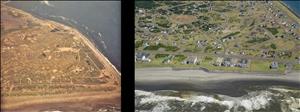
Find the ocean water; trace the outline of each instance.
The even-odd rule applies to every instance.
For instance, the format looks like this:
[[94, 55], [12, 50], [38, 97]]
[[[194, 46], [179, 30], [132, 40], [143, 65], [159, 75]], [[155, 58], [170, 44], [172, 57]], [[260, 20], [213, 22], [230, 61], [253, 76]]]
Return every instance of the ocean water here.
[[136, 112], [300, 112], [300, 90], [295, 88], [283, 87], [279, 86], [279, 87], [274, 86], [265, 89], [249, 90], [246, 94], [239, 97], [235, 97], [219, 94], [214, 94], [202, 92], [188, 91], [161, 90], [157, 91], [149, 91], [135, 90], [135, 106]]
[[287, 0], [283, 0], [283, 1], [292, 11], [293, 9], [293, 13], [294, 11], [300, 18], [300, 1], [298, 0], [292, 0], [294, 1]]
[[42, 1], [44, 2], [38, 1], [12, 1], [7, 3], [10, 6], [12, 6], [30, 13], [33, 15], [42, 19], [49, 19], [54, 21], [59, 22], [77, 29], [83, 34], [89, 38], [96, 46], [114, 65], [121, 72], [121, 5], [120, 1], [90, 1], [86, 2], [80, 1]]
[[275, 80], [230, 80], [228, 81], [219, 81], [215, 83], [208, 83], [204, 84], [176, 82], [159, 82], [155, 83], [145, 82], [135, 82], [135, 106], [136, 112], [300, 112], [300, 82], [296, 82]]

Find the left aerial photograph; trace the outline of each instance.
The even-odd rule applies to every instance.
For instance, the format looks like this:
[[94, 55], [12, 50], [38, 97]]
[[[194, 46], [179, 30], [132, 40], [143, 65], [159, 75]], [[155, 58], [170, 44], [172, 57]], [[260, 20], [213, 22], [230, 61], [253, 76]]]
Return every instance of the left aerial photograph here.
[[1, 1], [1, 100], [1, 112], [93, 112], [116, 112], [121, 111], [121, 49], [121, 1], [22, 1]]

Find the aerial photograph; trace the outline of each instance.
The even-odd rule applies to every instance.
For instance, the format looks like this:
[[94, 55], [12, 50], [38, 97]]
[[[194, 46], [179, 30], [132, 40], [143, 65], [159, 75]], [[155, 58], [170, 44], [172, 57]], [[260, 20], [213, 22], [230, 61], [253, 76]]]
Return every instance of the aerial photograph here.
[[154, 1], [135, 1], [135, 112], [300, 112], [300, 6], [299, 8], [300, 1]]
[[85, 2], [75, 1], [70, 2], [66, 1], [1, 1], [1, 111], [8, 112], [121, 112], [121, 89], [120, 85], [121, 75], [121, 54], [120, 47], [121, 43], [120, 28], [121, 15], [120, 11], [121, 5], [120, 1], [89, 1]]

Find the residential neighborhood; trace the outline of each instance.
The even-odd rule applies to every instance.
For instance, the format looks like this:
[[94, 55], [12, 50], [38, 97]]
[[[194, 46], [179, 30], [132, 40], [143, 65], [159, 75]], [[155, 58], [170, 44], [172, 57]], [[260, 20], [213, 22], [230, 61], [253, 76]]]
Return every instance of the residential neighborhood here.
[[[285, 71], [300, 70], [299, 60], [300, 54], [300, 40], [298, 39], [300, 34], [300, 24], [299, 20], [292, 17], [279, 8], [277, 2], [259, 1], [228, 1], [224, 2], [214, 1], [194, 1], [190, 2], [182, 1], [152, 1], [152, 3], [142, 4], [136, 5], [135, 27], [136, 35], [135, 39], [136, 63], [136, 67], [155, 66], [186, 67], [200, 67], [209, 69], [213, 71], [218, 70], [231, 72], [231, 71], [254, 72], [270, 72], [285, 73]], [[141, 53], [145, 55], [141, 58]], [[288, 68], [284, 66], [288, 64]]]

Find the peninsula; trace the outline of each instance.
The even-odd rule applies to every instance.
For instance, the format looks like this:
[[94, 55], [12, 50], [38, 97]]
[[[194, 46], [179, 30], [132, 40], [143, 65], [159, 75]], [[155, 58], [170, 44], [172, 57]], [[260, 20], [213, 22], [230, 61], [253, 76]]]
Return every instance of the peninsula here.
[[39, 19], [26, 12], [6, 5], [1, 3], [1, 101], [1, 111], [29, 111], [33, 112], [38, 111], [83, 111], [87, 112], [92, 111], [120, 111], [120, 73], [100, 51], [90, 42], [88, 38], [84, 36], [75, 29], [50, 20]]

